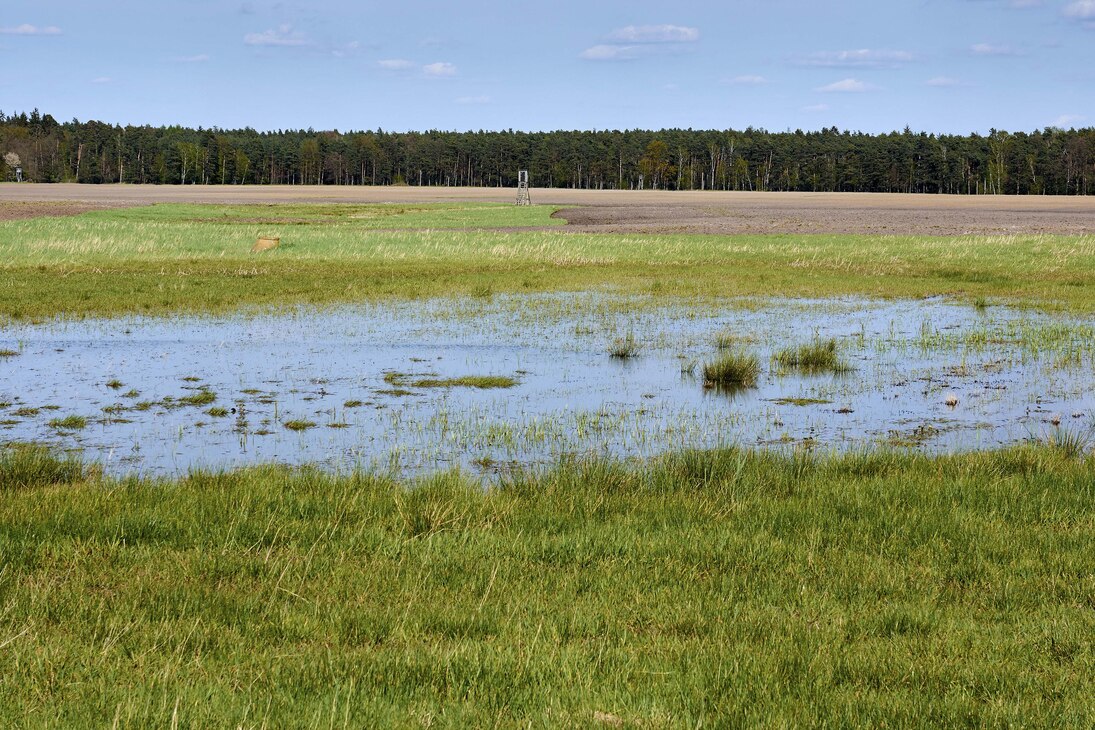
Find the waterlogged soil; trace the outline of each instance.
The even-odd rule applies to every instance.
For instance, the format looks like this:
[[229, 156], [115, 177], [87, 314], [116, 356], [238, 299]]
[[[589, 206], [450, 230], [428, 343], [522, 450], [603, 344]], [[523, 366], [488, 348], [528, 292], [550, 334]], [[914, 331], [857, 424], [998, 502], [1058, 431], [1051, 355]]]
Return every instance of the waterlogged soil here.
[[[65, 322], [10, 326], [0, 334], [0, 441], [49, 443], [81, 454], [113, 474], [179, 475], [196, 468], [222, 469], [256, 463], [316, 464], [331, 470], [365, 468], [409, 476], [457, 466], [491, 476], [515, 467], [548, 465], [569, 454], [647, 457], [678, 448], [738, 445], [762, 448], [963, 450], [1048, 438], [1059, 429], [1086, 434], [1095, 412], [1095, 334], [1087, 321], [996, 306], [978, 307], [939, 300], [914, 301], [737, 299], [720, 302], [571, 293], [375, 304], [277, 314]], [[849, 371], [806, 374], [781, 368], [773, 358], [782, 349], [832, 337]], [[755, 387], [724, 389], [703, 383], [702, 368], [726, 349], [757, 355], [762, 371]], [[637, 346], [634, 358], [609, 356], [617, 341], [630, 338]]]

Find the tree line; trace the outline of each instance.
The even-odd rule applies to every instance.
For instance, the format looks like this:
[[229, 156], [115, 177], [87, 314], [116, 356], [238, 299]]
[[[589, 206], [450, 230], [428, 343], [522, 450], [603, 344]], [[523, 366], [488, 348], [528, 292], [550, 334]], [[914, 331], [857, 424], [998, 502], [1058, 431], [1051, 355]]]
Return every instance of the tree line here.
[[209, 184], [515, 186], [519, 169], [528, 169], [534, 187], [609, 189], [723, 190], [1085, 195], [1095, 193], [1095, 128], [959, 135], [900, 132], [873, 134], [831, 128], [818, 131], [696, 130], [691, 129], [527, 132], [516, 131], [422, 132], [276, 130], [125, 126], [95, 121], [60, 122], [36, 110], [0, 116], [0, 179], [14, 180], [16, 166], [30, 182], [169, 184]]

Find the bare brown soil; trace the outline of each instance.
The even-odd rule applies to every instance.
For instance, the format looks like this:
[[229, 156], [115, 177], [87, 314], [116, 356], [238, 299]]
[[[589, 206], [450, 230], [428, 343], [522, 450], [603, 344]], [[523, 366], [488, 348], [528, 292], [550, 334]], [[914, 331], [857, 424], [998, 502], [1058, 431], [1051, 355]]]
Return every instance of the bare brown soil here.
[[98, 203], [67, 201], [13, 201], [0, 197], [0, 221], [25, 219], [55, 216], [70, 216], [90, 211], [121, 206], [107, 203]]
[[803, 206], [774, 206], [770, 204], [611, 206], [564, 209], [554, 215], [568, 221], [571, 230], [583, 232], [638, 233], [743, 234], [837, 234], [946, 236], [972, 234], [985, 235], [1032, 234], [1095, 234], [1095, 211], [976, 209], [926, 204], [921, 208], [883, 207], [860, 207], [835, 201], [825, 205]]
[[[619, 191], [536, 189], [531, 191], [532, 202], [565, 206], [557, 215], [567, 220], [575, 231], [627, 233], [699, 233], [703, 234], [810, 233], [892, 235], [1026, 234], [1030, 233], [1095, 234], [1095, 197], [1027, 196], [951, 196], [884, 194]], [[66, 215], [98, 208], [173, 202], [260, 204], [285, 203], [418, 203], [464, 201], [512, 202], [516, 191], [506, 188], [236, 186], [35, 185], [0, 184], [0, 219], [46, 215]]]

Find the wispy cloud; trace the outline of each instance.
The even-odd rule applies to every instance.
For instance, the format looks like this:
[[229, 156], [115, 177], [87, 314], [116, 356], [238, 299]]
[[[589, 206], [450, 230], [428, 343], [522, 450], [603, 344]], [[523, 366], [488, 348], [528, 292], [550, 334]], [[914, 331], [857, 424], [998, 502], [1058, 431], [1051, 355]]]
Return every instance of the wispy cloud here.
[[982, 56], [1014, 56], [1021, 55], [1019, 51], [1013, 47], [1008, 45], [985, 43], [983, 42], [975, 44], [970, 47], [970, 51], [973, 55]]
[[206, 54], [196, 54], [198, 55], [176, 57], [172, 60], [179, 63], [202, 63], [210, 60], [210, 56]]
[[430, 77], [437, 78], [453, 77], [457, 75], [457, 69], [454, 64], [447, 62], [435, 62], [423, 66], [422, 70], [425, 75]]
[[352, 41], [341, 46], [333, 48], [330, 53], [337, 58], [343, 58], [351, 56], [357, 53], [361, 47], [360, 41]]
[[56, 26], [38, 26], [30, 24], [19, 24], [21, 25], [10, 27], [0, 27], [0, 34], [29, 36], [44, 35], [58, 35], [62, 34], [62, 30]]
[[1055, 120], [1051, 126], [1064, 129], [1071, 128], [1077, 124], [1083, 122], [1086, 118], [1085, 116], [1076, 114], [1062, 114]]
[[677, 25], [664, 24], [639, 26], [632, 25], [617, 29], [608, 34], [605, 43], [595, 45], [585, 49], [579, 55], [580, 59], [592, 61], [627, 61], [647, 56], [662, 55], [669, 53], [678, 53], [700, 39], [700, 33], [697, 28]]
[[927, 80], [925, 83], [926, 86], [938, 88], [944, 88], [961, 86], [962, 82], [956, 78], [944, 76], [938, 76]]
[[435, 78], [448, 78], [458, 75], [458, 68], [452, 62], [435, 62], [424, 65], [412, 60], [397, 58], [385, 59], [377, 61], [377, 66], [386, 71], [403, 73], [417, 71], [426, 77]]
[[455, 102], [462, 105], [480, 105], [489, 104], [491, 101], [491, 96], [479, 95], [477, 96], [465, 96], [457, 98]]
[[727, 83], [738, 85], [761, 85], [769, 83], [769, 80], [763, 76], [757, 75], [740, 75], [727, 79]]
[[1095, 28], [1095, 0], [1077, 0], [1070, 3], [1064, 8], [1062, 12], [1065, 17], [1073, 20], [1078, 21], [1088, 28]]
[[409, 60], [403, 59], [384, 59], [377, 62], [378, 66], [386, 70], [393, 71], [403, 71], [412, 69], [417, 67], [417, 64]]
[[251, 46], [284, 47], [298, 47], [311, 45], [311, 41], [303, 34], [294, 30], [290, 24], [284, 24], [275, 29], [269, 29], [260, 33], [249, 33], [244, 36], [244, 44]]
[[915, 60], [914, 55], [908, 51], [881, 49], [866, 49], [831, 51], [814, 53], [799, 60], [800, 65], [820, 67], [851, 67], [868, 68], [891, 67], [909, 63]]
[[93, 84], [107, 84], [112, 82], [112, 78], [104, 76], [100, 76], [92, 79], [91, 82]]
[[586, 49], [579, 54], [580, 59], [595, 61], [611, 61], [632, 60], [640, 56], [640, 50], [638, 46], [599, 44]]
[[824, 93], [860, 93], [875, 90], [877, 87], [854, 78], [847, 78], [824, 86], [818, 87], [816, 91]]
[[1045, 6], [1045, 0], [992, 0], [992, 2], [982, 2], [982, 0], [970, 0], [985, 4], [1003, 5], [1010, 8], [1019, 9], [1027, 9]]
[[700, 34], [698, 28], [667, 24], [639, 26], [631, 25], [615, 30], [608, 35], [607, 40], [620, 44], [671, 43], [689, 43], [699, 41]]

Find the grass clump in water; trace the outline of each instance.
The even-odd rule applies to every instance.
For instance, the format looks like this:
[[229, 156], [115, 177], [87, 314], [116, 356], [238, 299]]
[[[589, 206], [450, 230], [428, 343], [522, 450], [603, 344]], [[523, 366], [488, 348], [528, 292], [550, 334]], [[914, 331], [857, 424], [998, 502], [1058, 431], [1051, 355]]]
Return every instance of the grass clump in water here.
[[87, 425], [87, 420], [84, 416], [70, 415], [63, 418], [56, 418], [49, 421], [48, 425], [52, 428], [59, 430], [79, 430], [84, 429]]
[[833, 402], [827, 399], [806, 397], [783, 397], [772, 400], [776, 405], [787, 405], [801, 407], [812, 405], [821, 405], [830, 404]]
[[463, 376], [454, 378], [426, 378], [417, 380], [411, 383], [412, 387], [427, 388], [468, 387], [480, 389], [493, 389], [514, 387], [518, 382], [515, 378], [504, 376]]
[[203, 388], [197, 392], [177, 399], [176, 404], [184, 406], [193, 406], [198, 407], [213, 404], [216, 400], [216, 394], [210, 390]]
[[714, 360], [703, 365], [703, 378], [705, 387], [713, 388], [726, 387], [751, 387], [756, 385], [760, 372], [760, 363], [756, 355], [740, 350], [723, 353]]
[[609, 354], [611, 358], [624, 360], [637, 357], [640, 351], [640, 347], [633, 333], [628, 333], [625, 337], [617, 338], [614, 340], [609, 349]]
[[284, 428], [295, 431], [303, 431], [315, 427], [317, 423], [304, 419], [294, 419], [283, 422]]
[[1057, 426], [1049, 433], [1046, 439], [1047, 444], [1067, 458], [1072, 459], [1085, 455], [1091, 448], [1093, 440], [1092, 433], [1088, 431], [1072, 430]]
[[787, 348], [776, 354], [775, 360], [780, 367], [786, 370], [794, 370], [810, 374], [814, 374], [826, 372], [835, 373], [845, 373], [852, 370], [851, 366], [840, 357], [835, 339], [831, 338], [826, 340], [815, 339], [812, 343], [802, 345], [796, 348]]
[[229, 409], [219, 406], [210, 408], [205, 411], [206, 414], [212, 417], [223, 417], [229, 415]]
[[6, 358], [9, 357], [16, 357], [22, 354], [18, 351], [9, 349], [0, 349], [0, 357]]

